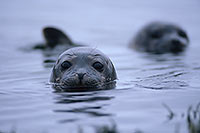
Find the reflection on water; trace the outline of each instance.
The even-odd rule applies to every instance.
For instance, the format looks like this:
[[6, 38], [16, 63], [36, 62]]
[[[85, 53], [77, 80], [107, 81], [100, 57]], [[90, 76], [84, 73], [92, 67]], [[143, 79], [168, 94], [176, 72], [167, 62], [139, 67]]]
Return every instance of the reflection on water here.
[[77, 103], [84, 102], [88, 103], [89, 102], [96, 102], [100, 101], [109, 100], [115, 97], [107, 96], [96, 96], [94, 95], [99, 93], [97, 92], [91, 92], [83, 94], [85, 93], [83, 92], [80, 93], [76, 94], [71, 93], [73, 94], [68, 93], [70, 94], [67, 93], [61, 94], [58, 93], [60, 96], [56, 98], [57, 102], [55, 103], [64, 104]]
[[[55, 98], [56, 104], [65, 104], [67, 105], [77, 103], [75, 104], [84, 103], [96, 103], [101, 101], [110, 100], [114, 98], [113, 96], [101, 96], [97, 93], [99, 92], [89, 92], [87, 93], [84, 92], [80, 93], [57, 93], [58, 96]], [[71, 107], [66, 109], [60, 109], [52, 110], [56, 113], [67, 113], [82, 114], [86, 114], [92, 117], [109, 116], [113, 115], [109, 113], [105, 113], [107, 112], [103, 111], [103, 107], [107, 105], [105, 104], [103, 104], [98, 106], [96, 105], [87, 105]], [[60, 122], [68, 122], [71, 120], [62, 120]]]

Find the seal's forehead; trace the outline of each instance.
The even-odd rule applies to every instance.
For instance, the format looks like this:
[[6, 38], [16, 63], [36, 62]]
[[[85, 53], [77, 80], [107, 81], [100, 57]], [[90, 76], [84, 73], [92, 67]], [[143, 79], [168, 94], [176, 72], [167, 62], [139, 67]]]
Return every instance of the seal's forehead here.
[[71, 56], [85, 56], [83, 55], [91, 56], [89, 55], [94, 56], [102, 56], [107, 58], [102, 52], [94, 48], [84, 47], [74, 47], [76, 48], [72, 48], [67, 50], [61, 54], [59, 58], [61, 58], [66, 55]]
[[167, 32], [177, 30], [182, 29], [182, 28], [174, 24], [165, 22], [154, 22], [156, 23], [151, 23], [151, 24], [147, 26], [147, 30], [148, 29], [151, 31], [160, 31]]

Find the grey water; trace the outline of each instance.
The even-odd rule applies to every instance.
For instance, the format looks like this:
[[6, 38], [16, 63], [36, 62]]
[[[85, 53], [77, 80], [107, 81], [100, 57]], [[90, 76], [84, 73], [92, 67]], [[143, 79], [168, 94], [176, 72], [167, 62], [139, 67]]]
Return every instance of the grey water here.
[[[53, 1], [45, 0], [41, 1], [37, 0], [33, 1], [19, 0], [1, 0], [0, 3], [0, 103], [0, 133], [7, 133], [11, 132], [22, 133], [93, 133], [97, 132], [98, 127], [109, 127], [116, 126], [116, 132], [125, 133], [190, 133], [189, 124], [187, 120], [187, 111], [191, 105], [194, 109], [200, 101], [200, 19], [199, 15], [200, 9], [200, 1], [196, 0], [169, 0], [165, 1], [157, 0], [152, 0], [148, 1], [142, 0], [84, 0], [64, 1], [66, 0]], [[54, 26], [63, 30], [71, 37], [73, 41], [83, 43], [95, 48], [99, 49], [110, 57], [116, 68], [118, 76], [117, 85], [116, 89], [90, 92], [68, 93], [55, 93], [48, 82], [51, 71], [51, 67], [44, 63], [46, 57], [41, 51], [25, 50], [33, 46], [34, 44], [44, 42], [41, 31], [44, 26]], [[133, 37], [142, 26], [154, 20], [161, 20], [176, 23], [186, 29], [190, 39], [190, 45], [185, 53], [178, 55], [151, 55], [137, 52], [128, 48], [129, 43]]]

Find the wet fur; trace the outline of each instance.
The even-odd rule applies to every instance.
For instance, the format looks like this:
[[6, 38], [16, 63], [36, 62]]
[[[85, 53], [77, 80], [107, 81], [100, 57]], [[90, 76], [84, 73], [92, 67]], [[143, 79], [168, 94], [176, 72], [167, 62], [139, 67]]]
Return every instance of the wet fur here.
[[[61, 54], [53, 68], [51, 75], [50, 82], [55, 84], [53, 86], [56, 90], [69, 91], [75, 91], [80, 90], [78, 91], [105, 89], [109, 89], [114, 87], [115, 85], [115, 81], [117, 78], [116, 72], [114, 67], [110, 59], [105, 55], [98, 50], [96, 49], [85, 47], [75, 47], [77, 48], [72, 48], [68, 50]], [[101, 62], [104, 66], [104, 70], [101, 72], [99, 72], [92, 67], [92, 64], [97, 61]], [[62, 69], [61, 64], [65, 61], [70, 61], [73, 65], [69, 69], [65, 70]], [[81, 81], [78, 77], [79, 72], [80, 73], [84, 73], [85, 74], [83, 79]]]

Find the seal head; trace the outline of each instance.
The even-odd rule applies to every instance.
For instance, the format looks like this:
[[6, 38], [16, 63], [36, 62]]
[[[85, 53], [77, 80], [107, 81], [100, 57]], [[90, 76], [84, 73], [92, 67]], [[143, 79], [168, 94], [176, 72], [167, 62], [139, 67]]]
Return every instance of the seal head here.
[[108, 57], [98, 50], [96, 49], [85, 47], [77, 47], [66, 50], [64, 53], [61, 54], [53, 67], [52, 74], [51, 72], [50, 82], [53, 83], [53, 88], [54, 88], [59, 91], [86, 91], [91, 90], [106, 89], [110, 89], [115, 87], [115, 85], [117, 77], [115, 69], [111, 61]]
[[133, 42], [131, 43], [131, 47], [134, 47], [136, 50], [141, 51], [153, 53], [157, 54], [170, 53], [179, 53], [185, 50], [189, 43], [189, 39], [187, 33], [180, 27], [176, 25], [168, 23], [160, 22], [154, 22], [149, 24], [139, 31], [136, 35]]

